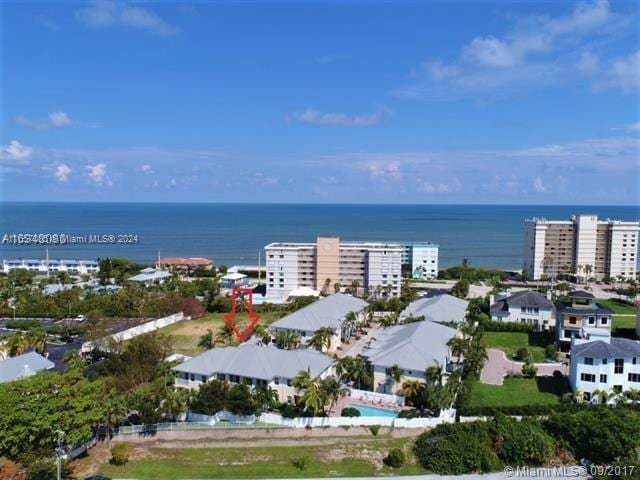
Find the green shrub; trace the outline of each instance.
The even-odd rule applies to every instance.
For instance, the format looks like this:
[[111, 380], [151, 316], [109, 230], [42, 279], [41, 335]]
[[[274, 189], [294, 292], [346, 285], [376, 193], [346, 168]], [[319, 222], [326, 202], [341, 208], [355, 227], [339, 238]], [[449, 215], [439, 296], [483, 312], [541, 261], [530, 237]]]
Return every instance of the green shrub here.
[[473, 472], [487, 472], [499, 470], [502, 465], [492, 445], [492, 440], [486, 422], [475, 422], [473, 423], [441, 424], [432, 430], [421, 434], [416, 441], [415, 452], [418, 459], [424, 468], [438, 474], [457, 475]]
[[512, 465], [543, 465], [553, 453], [555, 444], [554, 439], [543, 430], [538, 422], [528, 419], [519, 421], [498, 413], [494, 422], [497, 439], [495, 443], [498, 455], [505, 463]]
[[387, 456], [383, 458], [383, 463], [388, 466], [392, 468], [400, 468], [405, 464], [406, 460], [404, 452], [398, 448], [394, 448], [389, 451]]
[[522, 368], [522, 375], [528, 378], [533, 378], [536, 376], [538, 369], [534, 365], [534, 364], [529, 361], [524, 364]]
[[377, 436], [381, 427], [381, 425], [372, 425], [368, 427], [373, 436]]
[[397, 418], [402, 418], [409, 419], [416, 418], [420, 417], [416, 409], [410, 409], [406, 410], [401, 410], [399, 413]]
[[529, 349], [525, 347], [524, 347], [517, 349], [516, 355], [516, 359], [518, 360], [526, 363], [531, 362], [532, 358], [532, 355]]
[[344, 407], [341, 412], [341, 416], [346, 417], [359, 417], [361, 416], [361, 412], [357, 409], [353, 407]]
[[305, 470], [309, 465], [310, 461], [309, 457], [305, 456], [304, 456], [293, 459], [292, 462], [291, 462], [293, 466], [301, 471]]
[[121, 443], [116, 445], [111, 448], [111, 457], [109, 463], [117, 466], [121, 466], [126, 464], [129, 460], [129, 456], [131, 452], [131, 446], [125, 443]]
[[484, 320], [480, 323], [484, 331], [505, 332], [515, 332], [528, 333], [534, 331], [535, 325], [512, 322], [499, 322], [491, 320]]
[[558, 356], [558, 353], [556, 348], [554, 344], [550, 344], [545, 347], [545, 357], [548, 359], [556, 361]]

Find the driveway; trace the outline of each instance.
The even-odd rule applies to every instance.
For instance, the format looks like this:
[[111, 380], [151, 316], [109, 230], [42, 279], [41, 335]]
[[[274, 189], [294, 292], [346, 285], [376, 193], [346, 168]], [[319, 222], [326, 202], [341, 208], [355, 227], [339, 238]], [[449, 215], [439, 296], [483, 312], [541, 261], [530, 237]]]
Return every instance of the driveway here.
[[[503, 351], [496, 349], [488, 349], [486, 362], [480, 376], [480, 382], [495, 385], [502, 385], [505, 376], [510, 374], [513, 375], [520, 375], [524, 363], [515, 361], [508, 359]], [[535, 366], [538, 370], [537, 376], [553, 376], [555, 371], [559, 371], [564, 375], [568, 375], [568, 366], [560, 363], [536, 363]]]

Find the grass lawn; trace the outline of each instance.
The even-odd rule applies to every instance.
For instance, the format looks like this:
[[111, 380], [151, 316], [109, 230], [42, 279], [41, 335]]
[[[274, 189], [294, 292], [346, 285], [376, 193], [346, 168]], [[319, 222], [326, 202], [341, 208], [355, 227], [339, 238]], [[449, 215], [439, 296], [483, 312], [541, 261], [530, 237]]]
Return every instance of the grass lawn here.
[[553, 404], [558, 403], [562, 395], [568, 391], [568, 386], [563, 378], [547, 377], [526, 378], [506, 377], [502, 386], [484, 384], [479, 382], [473, 383], [470, 394], [470, 406], [517, 406], [539, 404]]
[[[332, 445], [255, 447], [239, 448], [161, 448], [150, 446], [136, 446], [127, 464], [123, 466], [114, 466], [107, 463], [100, 467], [99, 474], [115, 478], [130, 478], [156, 480], [183, 478], [298, 478], [388, 475], [395, 473], [402, 475], [424, 473], [423, 469], [416, 463], [412, 453], [413, 439], [402, 438], [396, 439], [381, 437], [374, 439], [369, 438], [352, 443], [337, 443]], [[382, 459], [392, 447], [402, 448], [405, 452], [409, 463], [397, 470], [391, 469], [383, 465]], [[295, 460], [306, 459], [306, 466], [299, 468], [293, 464]]]
[[548, 344], [553, 342], [552, 336], [534, 332], [530, 333], [512, 332], [485, 332], [484, 337], [485, 344], [489, 348], [496, 348], [504, 351], [508, 357], [513, 357], [518, 349], [525, 347], [529, 349], [533, 357], [534, 362], [540, 363], [545, 361], [545, 354], [544, 347]]
[[613, 315], [613, 325], [614, 330], [617, 329], [634, 329], [635, 331], [636, 325], [636, 316], [618, 315]]
[[602, 306], [605, 306], [613, 310], [614, 314], [622, 314], [635, 315], [638, 309], [633, 305], [629, 303], [624, 300], [613, 298], [610, 299], [596, 299], [596, 302]]
[[[225, 324], [224, 313], [209, 313], [203, 318], [192, 320], [185, 320], [166, 327], [161, 329], [160, 332], [171, 336], [173, 340], [173, 352], [191, 356], [201, 353], [202, 349], [197, 346], [200, 337], [206, 333], [209, 328], [215, 335]], [[261, 318], [259, 324], [267, 325], [278, 319], [280, 314], [275, 312], [260, 313]], [[249, 319], [246, 313], [239, 313], [236, 322], [240, 329], [249, 323]]]

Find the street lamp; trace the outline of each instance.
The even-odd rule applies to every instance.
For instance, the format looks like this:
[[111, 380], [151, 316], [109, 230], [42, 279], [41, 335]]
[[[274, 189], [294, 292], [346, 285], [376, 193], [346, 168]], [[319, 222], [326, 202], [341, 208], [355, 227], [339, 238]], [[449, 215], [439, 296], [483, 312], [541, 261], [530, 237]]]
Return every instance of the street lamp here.
[[56, 430], [56, 456], [57, 476], [57, 480], [61, 480], [61, 476], [62, 458], [63, 453], [62, 442], [65, 436], [65, 432], [61, 430]]
[[15, 305], [11, 305], [11, 307], [13, 310], [13, 319], [15, 323], [16, 317], [16, 307]]

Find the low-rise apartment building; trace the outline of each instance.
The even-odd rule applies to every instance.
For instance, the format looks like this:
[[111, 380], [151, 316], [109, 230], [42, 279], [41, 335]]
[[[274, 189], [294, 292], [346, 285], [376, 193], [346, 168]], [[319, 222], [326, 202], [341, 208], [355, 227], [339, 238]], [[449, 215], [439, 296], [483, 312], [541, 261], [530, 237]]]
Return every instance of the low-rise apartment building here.
[[[281, 332], [292, 333], [300, 336], [301, 344], [305, 345], [317, 331], [323, 328], [329, 328], [333, 333], [328, 351], [331, 352], [338, 348], [353, 332], [357, 325], [365, 319], [365, 310], [368, 305], [365, 301], [347, 294], [337, 293], [326, 297], [322, 298], [276, 321], [269, 326], [269, 330], [275, 335]], [[350, 324], [344, 320], [352, 311], [355, 315], [354, 324]]]
[[399, 319], [401, 323], [411, 317], [416, 318], [423, 317], [424, 320], [440, 323], [462, 323], [464, 320], [469, 302], [463, 299], [458, 298], [449, 294], [443, 294], [432, 297], [428, 297], [416, 300], [410, 303], [400, 314]]
[[61, 259], [49, 260], [27, 259], [14, 259], [12, 260], [3, 260], [3, 271], [6, 272], [17, 269], [23, 269], [34, 272], [40, 273], [55, 272], [66, 272], [72, 274], [87, 274], [99, 272], [99, 262], [92, 260], [67, 260]]
[[[458, 334], [457, 330], [431, 321], [426, 320], [403, 325], [394, 326], [381, 331], [376, 338], [362, 353], [372, 366], [373, 372], [373, 390], [382, 393], [400, 393], [404, 382], [414, 380], [422, 382], [426, 382], [426, 370], [430, 367], [443, 367], [447, 372], [452, 363], [451, 352], [448, 342]], [[401, 368], [401, 377], [400, 381], [393, 380], [393, 367]]]
[[591, 401], [596, 403], [616, 401], [616, 396], [632, 389], [640, 391], [640, 342], [624, 338], [612, 337], [601, 329], [592, 329], [586, 328], [581, 330], [580, 336], [572, 338], [569, 381], [572, 390], [583, 395], [584, 400]]
[[600, 330], [603, 335], [610, 335], [613, 315], [613, 311], [610, 308], [597, 304], [593, 295], [584, 291], [575, 291], [568, 294], [569, 302], [555, 302], [556, 316], [556, 338], [561, 352], [569, 352], [572, 339], [580, 337], [582, 328], [596, 329]]
[[553, 302], [544, 295], [538, 292], [527, 290], [505, 295], [503, 294], [492, 295], [490, 299], [490, 314], [493, 321], [523, 323], [535, 326], [536, 331], [548, 330], [555, 326], [555, 308]]
[[433, 279], [438, 277], [438, 263], [439, 245], [429, 242], [400, 242], [403, 249], [401, 260], [403, 274], [408, 277], [416, 279]]
[[175, 386], [180, 388], [197, 389], [203, 384], [214, 379], [223, 380], [233, 384], [243, 383], [253, 387], [260, 385], [268, 385], [277, 392], [280, 402], [294, 403], [297, 392], [291, 381], [302, 371], [308, 371], [312, 377], [324, 378], [333, 374], [332, 366], [335, 361], [330, 357], [317, 351], [304, 349], [290, 350], [279, 349], [273, 346], [260, 346], [256, 344], [243, 344], [237, 347], [228, 347], [211, 349], [172, 368], [176, 373]]
[[401, 265], [403, 249], [401, 244], [368, 242], [341, 242], [339, 237], [318, 237], [316, 243], [273, 243], [266, 246], [267, 286], [269, 294], [279, 295], [284, 298], [292, 291], [300, 287], [307, 287], [327, 293], [335, 291], [336, 282], [345, 288], [355, 285], [363, 292], [369, 294], [377, 293], [383, 296], [396, 296], [400, 294], [401, 278]]
[[563, 273], [575, 274], [580, 277], [592, 277], [597, 279], [622, 277], [628, 279], [635, 279], [637, 267], [638, 238], [640, 230], [640, 221], [601, 220], [595, 215], [577, 215], [568, 220], [549, 220], [542, 218], [527, 219], [525, 223], [524, 240], [524, 258], [523, 273], [537, 281], [544, 275], [548, 276]]

